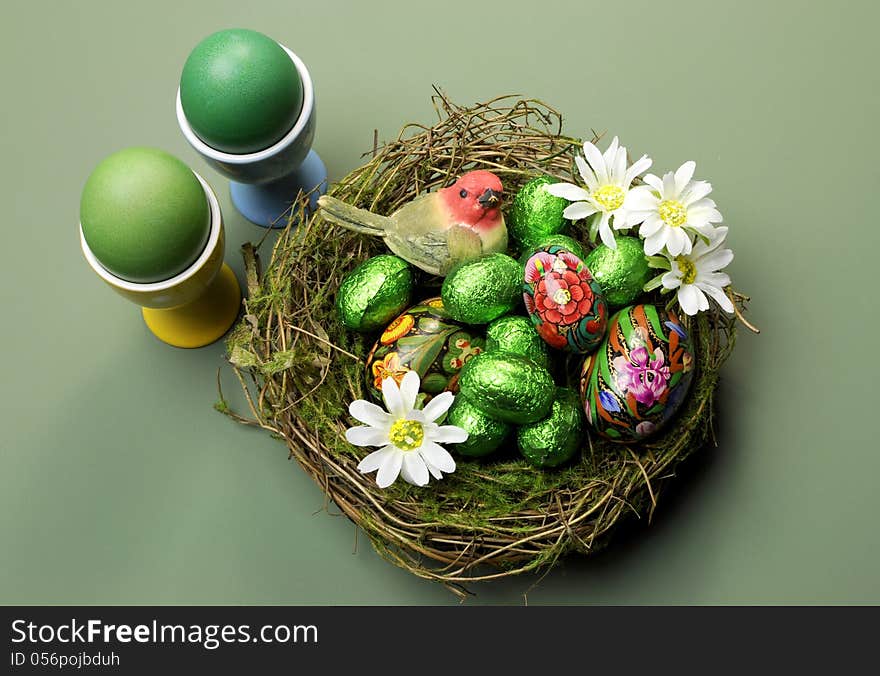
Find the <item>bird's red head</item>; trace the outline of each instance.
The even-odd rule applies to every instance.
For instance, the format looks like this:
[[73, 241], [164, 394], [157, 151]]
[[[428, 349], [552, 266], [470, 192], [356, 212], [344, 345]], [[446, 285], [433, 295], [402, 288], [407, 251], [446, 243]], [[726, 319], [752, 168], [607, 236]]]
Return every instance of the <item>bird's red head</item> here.
[[456, 221], [470, 226], [477, 230], [488, 230], [500, 224], [500, 210], [503, 187], [499, 178], [488, 170], [475, 170], [464, 174], [452, 185], [439, 191], [450, 214]]

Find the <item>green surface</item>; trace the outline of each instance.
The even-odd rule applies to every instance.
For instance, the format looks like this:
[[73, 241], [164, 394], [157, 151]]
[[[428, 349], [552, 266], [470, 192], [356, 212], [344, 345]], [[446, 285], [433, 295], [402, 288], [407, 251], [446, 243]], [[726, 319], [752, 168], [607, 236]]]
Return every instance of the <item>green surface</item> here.
[[273, 39], [257, 31], [242, 29], [230, 29], [214, 33], [198, 43], [185, 61], [180, 78], [181, 104], [191, 128], [207, 145], [222, 151], [237, 154], [256, 152], [272, 145], [283, 137], [296, 122], [303, 103], [303, 87], [296, 67], [284, 49]]
[[86, 180], [80, 203], [80, 219], [84, 235], [90, 249], [105, 268], [117, 276], [132, 282], [155, 282], [169, 279], [187, 268], [204, 249], [210, 230], [209, 206], [205, 191], [190, 168], [169, 153], [154, 148], [132, 147], [114, 153], [102, 160]]
[[[174, 119], [174, 90], [191, 46], [213, 30], [245, 24], [286, 42], [308, 63], [316, 83], [319, 115], [316, 147], [337, 179], [360, 162], [377, 127], [381, 138], [394, 138], [402, 121], [432, 119], [430, 84], [444, 85], [453, 99], [466, 102], [514, 91], [545, 99], [564, 112], [570, 132], [618, 134], [634, 155], [649, 152], [659, 173], [696, 159], [699, 178], [711, 179], [737, 257], [728, 270], [753, 300], [751, 318], [765, 330], [758, 338], [744, 333], [722, 376], [718, 444], [690, 462], [676, 488], [664, 491], [653, 525], [627, 534], [615, 549], [588, 561], [572, 560], [543, 579], [525, 578], [479, 587], [474, 603], [563, 603], [880, 603], [878, 396], [876, 256], [880, 245], [876, 195], [880, 96], [872, 75], [879, 10], [872, 4], [647, 2], [603, 3], [546, 2], [518, 12], [508, 3], [446, 2], [442, 12], [413, 3], [294, 3], [286, 1], [247, 6], [237, 2], [147, 4], [7, 2], [0, 28], [4, 101], [2, 188], [6, 208], [2, 286], [4, 364], [0, 394], [0, 601], [43, 603], [459, 603], [452, 594], [385, 564], [344, 517], [326, 515], [322, 494], [269, 435], [233, 424], [211, 410], [223, 346], [183, 352], [160, 344], [145, 328], [136, 309], [98, 281], [79, 253], [75, 227], [82, 184], [101, 157], [136, 143], [167, 149], [204, 174], [218, 191], [227, 221], [227, 258], [240, 275], [239, 242], [264, 234], [231, 211], [225, 183], [187, 147]], [[230, 395], [237, 385], [224, 369], [221, 378]]]

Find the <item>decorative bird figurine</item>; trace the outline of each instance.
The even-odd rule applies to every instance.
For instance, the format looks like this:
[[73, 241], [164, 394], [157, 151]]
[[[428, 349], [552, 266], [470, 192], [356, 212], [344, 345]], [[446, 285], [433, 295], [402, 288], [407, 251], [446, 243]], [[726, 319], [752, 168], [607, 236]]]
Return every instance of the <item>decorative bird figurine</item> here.
[[318, 201], [324, 216], [331, 221], [353, 231], [383, 237], [390, 251], [430, 274], [445, 276], [455, 264], [489, 253], [506, 252], [508, 240], [507, 231], [500, 205], [503, 188], [500, 180], [494, 173], [484, 170], [475, 170], [464, 174], [451, 186], [416, 197], [389, 216], [383, 216], [352, 206], [330, 196], [322, 196]]

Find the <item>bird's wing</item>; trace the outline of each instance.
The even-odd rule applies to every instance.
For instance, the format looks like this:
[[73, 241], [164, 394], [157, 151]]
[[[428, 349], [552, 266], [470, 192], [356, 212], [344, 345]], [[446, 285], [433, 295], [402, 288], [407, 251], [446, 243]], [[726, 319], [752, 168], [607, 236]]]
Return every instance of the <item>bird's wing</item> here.
[[473, 259], [479, 257], [482, 253], [483, 245], [480, 236], [475, 232], [469, 228], [459, 225], [454, 225], [447, 230], [447, 241], [449, 256], [453, 262]]
[[445, 232], [428, 231], [417, 233], [400, 233], [386, 232], [385, 241], [387, 245], [394, 253], [429, 273], [436, 275], [444, 275], [450, 266], [451, 261]]

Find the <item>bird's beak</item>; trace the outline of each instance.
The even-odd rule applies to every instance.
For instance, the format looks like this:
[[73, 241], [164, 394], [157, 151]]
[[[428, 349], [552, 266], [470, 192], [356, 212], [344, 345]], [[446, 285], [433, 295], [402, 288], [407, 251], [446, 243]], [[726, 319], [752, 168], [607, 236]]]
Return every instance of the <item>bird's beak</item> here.
[[491, 189], [486, 189], [482, 195], [478, 199], [479, 204], [485, 208], [491, 208], [500, 203], [501, 194]]

